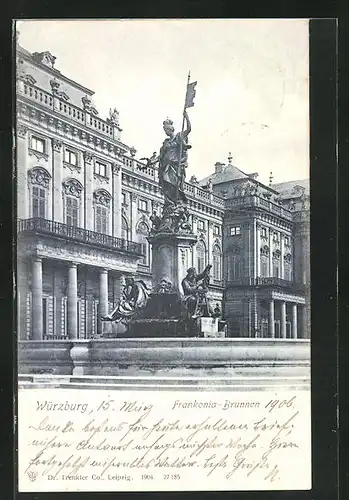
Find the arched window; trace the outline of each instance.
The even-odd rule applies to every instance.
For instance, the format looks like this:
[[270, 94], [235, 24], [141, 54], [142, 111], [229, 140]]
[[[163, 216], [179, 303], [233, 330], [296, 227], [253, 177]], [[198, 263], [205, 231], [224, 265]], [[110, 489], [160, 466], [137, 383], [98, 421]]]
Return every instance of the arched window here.
[[200, 240], [199, 240], [196, 246], [197, 264], [197, 272], [200, 273], [205, 269], [206, 265], [206, 247], [204, 241]]
[[51, 177], [47, 170], [41, 167], [33, 167], [28, 173], [29, 190], [30, 208], [29, 212], [31, 217], [36, 218], [48, 218], [47, 210], [48, 202], [48, 196], [50, 179]]
[[219, 246], [220, 245], [215, 244], [213, 247], [212, 257], [213, 261], [213, 279], [216, 280], [221, 280], [221, 265], [222, 265], [221, 261], [222, 259], [221, 254], [221, 250]]
[[129, 226], [127, 221], [125, 217], [123, 216], [122, 215], [121, 224], [121, 238], [127, 241], [128, 239], [129, 241]]
[[65, 223], [68, 225], [75, 226], [75, 227], [80, 225], [80, 221], [81, 195], [83, 188], [80, 182], [76, 179], [71, 178], [66, 180], [63, 184], [64, 213], [65, 217]]
[[149, 260], [150, 254], [149, 243], [147, 239], [147, 237], [149, 233], [149, 229], [148, 225], [144, 222], [142, 220], [137, 226], [136, 233], [137, 231], [138, 236], [138, 240], [141, 245], [143, 256], [140, 263], [146, 266], [149, 265]]
[[111, 196], [106, 190], [101, 189], [94, 192], [94, 227], [96, 232], [105, 234], [109, 234], [109, 220], [110, 214]]

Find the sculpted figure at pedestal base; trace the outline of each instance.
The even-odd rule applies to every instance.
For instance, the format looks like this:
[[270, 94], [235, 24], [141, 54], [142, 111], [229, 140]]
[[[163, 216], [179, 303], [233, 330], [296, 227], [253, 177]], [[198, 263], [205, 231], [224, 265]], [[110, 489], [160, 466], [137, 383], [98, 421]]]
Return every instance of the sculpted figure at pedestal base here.
[[207, 295], [209, 284], [209, 272], [212, 266], [208, 265], [201, 274], [197, 274], [196, 270], [193, 266], [187, 270], [187, 276], [182, 280], [182, 285], [184, 296], [184, 300], [186, 307], [188, 316], [192, 319], [195, 319], [201, 316], [212, 316], [212, 309]]
[[124, 287], [121, 299], [113, 311], [108, 315], [101, 318], [102, 321], [125, 322], [133, 318], [135, 314], [146, 306], [149, 297], [150, 291], [147, 286], [142, 280], [136, 281], [131, 277], [125, 278], [125, 287]]

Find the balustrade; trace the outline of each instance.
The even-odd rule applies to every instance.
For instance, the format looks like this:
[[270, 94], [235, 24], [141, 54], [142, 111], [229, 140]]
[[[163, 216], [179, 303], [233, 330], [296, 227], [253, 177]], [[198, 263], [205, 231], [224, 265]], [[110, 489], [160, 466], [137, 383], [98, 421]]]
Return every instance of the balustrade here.
[[29, 84], [25, 83], [24, 83], [23, 87], [23, 91], [24, 95], [31, 99], [32, 99], [47, 107], [51, 109], [53, 109], [53, 97], [50, 93], [46, 92], [39, 88]]
[[42, 234], [51, 234], [89, 244], [97, 245], [139, 255], [142, 255], [142, 249], [141, 244], [104, 234], [50, 220], [38, 218], [34, 218], [30, 219], [21, 219], [18, 223], [18, 232], [34, 232]]

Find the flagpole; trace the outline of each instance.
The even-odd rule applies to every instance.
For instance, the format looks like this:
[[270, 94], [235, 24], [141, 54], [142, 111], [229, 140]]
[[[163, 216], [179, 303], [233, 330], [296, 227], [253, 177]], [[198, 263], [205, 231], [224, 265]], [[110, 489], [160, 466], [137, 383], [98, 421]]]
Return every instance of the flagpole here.
[[190, 71], [189, 69], [188, 75], [186, 91], [183, 112], [182, 126], [181, 133], [181, 137], [179, 153], [179, 157], [177, 171], [177, 180], [176, 195], [176, 199], [178, 199], [179, 183], [179, 182], [181, 167], [182, 148], [183, 144], [183, 136], [185, 120], [186, 98], [188, 86], [190, 82]]

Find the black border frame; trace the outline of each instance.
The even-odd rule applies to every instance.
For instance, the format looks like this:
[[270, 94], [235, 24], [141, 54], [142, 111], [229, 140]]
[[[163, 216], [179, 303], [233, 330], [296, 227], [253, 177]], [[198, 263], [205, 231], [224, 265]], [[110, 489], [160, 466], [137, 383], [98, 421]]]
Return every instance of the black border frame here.
[[[313, 490], [305, 492], [199, 492], [201, 498], [213, 499], [230, 495], [240, 500], [260, 498], [270, 499], [331, 499], [337, 497], [338, 475], [338, 446], [337, 421], [338, 385], [337, 374], [338, 341], [337, 332], [337, 192], [338, 188], [337, 173], [337, 91], [336, 70], [337, 48], [337, 20], [313, 19], [310, 25], [310, 68], [311, 156], [311, 258], [312, 292], [312, 399], [313, 445]], [[11, 18], [81, 17], [81, 9], [72, 4], [65, 9], [63, 4], [17, 1], [16, 8], [1, 27], [1, 44], [3, 53], [0, 74], [6, 75], [5, 90], [0, 96], [0, 159], [1, 165], [0, 230], [4, 240], [1, 249], [2, 276], [6, 277], [0, 281], [0, 303], [4, 337], [0, 351], [3, 356], [1, 366], [2, 404], [2, 419], [6, 417], [2, 429], [6, 428], [4, 443], [0, 449], [1, 456], [0, 472], [6, 480], [1, 481], [3, 491], [13, 491], [14, 477], [11, 459], [14, 447], [13, 424], [13, 390], [16, 385], [16, 366], [12, 364], [14, 348], [12, 334], [14, 330], [12, 309], [13, 305], [12, 277], [13, 269], [13, 206], [15, 195], [12, 190], [12, 94], [12, 31]], [[221, 1], [216, 6], [216, 15], [206, 6], [199, 14], [196, 2], [192, 1], [186, 10], [177, 4], [170, 15], [160, 15], [154, 4], [137, 5], [136, 9], [120, 9], [113, 17], [226, 17], [227, 10]], [[199, 494], [197, 493], [68, 493], [64, 495], [87, 500], [94, 498], [161, 498], [170, 499]], [[34, 494], [14, 492], [13, 496], [5, 494], [5, 499], [10, 498], [34, 500], [62, 498], [62, 493], [40, 493]], [[280, 17], [294, 17], [295, 12], [280, 12]], [[265, 7], [261, 6], [260, 16], [255, 12], [253, 17], [261, 17], [265, 14]], [[99, 17], [91, 13], [91, 6], [85, 5], [89, 17]], [[158, 12], [151, 16], [151, 10]]]

